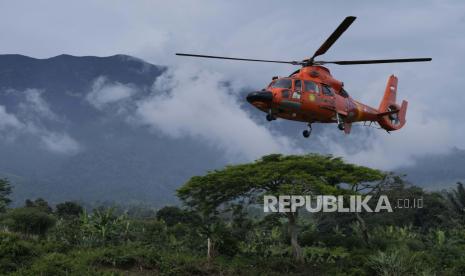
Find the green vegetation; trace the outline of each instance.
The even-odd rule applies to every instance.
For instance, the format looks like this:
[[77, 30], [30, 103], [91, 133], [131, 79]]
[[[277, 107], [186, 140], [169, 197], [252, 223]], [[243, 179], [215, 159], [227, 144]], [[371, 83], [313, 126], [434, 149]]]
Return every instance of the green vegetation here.
[[[148, 207], [100, 207], [87, 211], [75, 202], [65, 202], [52, 207], [43, 199], [27, 200], [23, 207], [8, 208], [11, 187], [8, 180], [0, 180], [0, 274], [23, 275], [426, 275], [465, 275], [465, 233], [464, 220], [465, 192], [461, 182], [454, 191], [442, 193], [427, 192], [403, 181], [401, 177], [369, 168], [346, 163], [339, 158], [317, 155], [292, 156], [270, 155], [252, 163], [231, 166], [192, 178], [177, 191], [183, 206], [167, 206], [155, 212]], [[424, 208], [395, 209], [393, 213], [310, 213], [302, 209], [284, 213], [263, 213], [263, 195], [335, 195], [346, 196], [360, 194], [376, 197], [387, 195], [391, 202], [423, 198]]]
[[4, 212], [6, 209], [6, 208], [11, 201], [8, 196], [10, 195], [12, 190], [11, 185], [7, 179], [0, 179], [0, 213]]

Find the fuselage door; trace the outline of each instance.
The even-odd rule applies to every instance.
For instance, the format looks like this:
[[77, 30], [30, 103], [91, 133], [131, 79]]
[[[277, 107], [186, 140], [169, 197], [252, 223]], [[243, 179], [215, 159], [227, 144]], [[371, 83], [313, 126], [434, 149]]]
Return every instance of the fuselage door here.
[[320, 89], [318, 84], [312, 81], [305, 80], [304, 83], [305, 89], [304, 87], [303, 97], [306, 101], [307, 102], [311, 103], [315, 103], [319, 94], [320, 94]]
[[280, 104], [280, 107], [286, 109], [290, 110], [293, 112], [299, 110], [300, 110], [301, 106], [302, 98], [302, 81], [297, 79], [292, 81], [292, 88], [289, 92], [289, 98], [287, 99], [283, 97]]
[[336, 106], [335, 107], [338, 113], [345, 116], [348, 114], [348, 98], [346, 98], [340, 95], [336, 95], [335, 98], [335, 102]]
[[296, 102], [301, 102], [302, 98], [302, 81], [300, 80], [294, 80], [294, 82], [293, 87], [291, 100], [292, 100]]
[[323, 108], [332, 110], [336, 110], [335, 95], [334, 91], [329, 86], [325, 84], [321, 84], [322, 91], [323, 92], [319, 94], [319, 106]]

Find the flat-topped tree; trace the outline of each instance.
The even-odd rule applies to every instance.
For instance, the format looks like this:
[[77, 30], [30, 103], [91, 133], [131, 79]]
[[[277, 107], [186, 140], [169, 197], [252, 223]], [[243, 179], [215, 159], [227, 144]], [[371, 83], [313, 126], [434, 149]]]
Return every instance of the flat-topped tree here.
[[[378, 181], [384, 179], [385, 174], [378, 170], [352, 164], [345, 163], [342, 159], [328, 155], [311, 154], [303, 155], [292, 155], [286, 156], [278, 154], [271, 154], [251, 163], [227, 166], [223, 169], [209, 172], [205, 175], [193, 177], [177, 191], [179, 197], [186, 205], [199, 213], [203, 217], [207, 236], [211, 239], [210, 225], [220, 213], [229, 211], [231, 206], [238, 204], [263, 204], [263, 195], [315, 195], [324, 194], [328, 195], [345, 194], [349, 190], [339, 189], [338, 184], [345, 183], [352, 187], [361, 183]], [[298, 233], [297, 225], [298, 213], [298, 209], [294, 212], [285, 212], [288, 222], [288, 229], [293, 255], [296, 260], [302, 260], [302, 252], [297, 239]]]

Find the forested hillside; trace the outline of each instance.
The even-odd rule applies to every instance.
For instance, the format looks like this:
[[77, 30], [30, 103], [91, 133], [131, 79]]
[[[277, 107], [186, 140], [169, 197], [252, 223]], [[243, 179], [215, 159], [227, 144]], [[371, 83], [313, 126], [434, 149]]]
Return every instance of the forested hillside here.
[[[175, 189], [192, 175], [202, 173], [206, 170], [224, 162], [218, 152], [197, 141], [187, 138], [173, 139], [155, 131], [139, 125], [131, 119], [128, 110], [132, 108], [137, 100], [151, 95], [153, 82], [165, 71], [166, 67], [153, 65], [129, 56], [121, 55], [106, 57], [78, 57], [63, 55], [47, 59], [36, 59], [19, 55], [0, 55], [0, 154], [4, 157], [0, 161], [0, 175], [9, 178], [15, 185], [12, 196], [13, 200], [19, 204], [28, 198], [42, 197], [53, 203], [68, 200], [75, 200], [89, 203], [104, 202], [145, 202], [159, 206], [176, 202]], [[201, 156], [201, 160], [190, 157]]]
[[[14, 275], [417, 275], [465, 275], [465, 191], [462, 183], [447, 193], [428, 192], [404, 182], [401, 177], [370, 168], [345, 163], [339, 158], [312, 154], [301, 156], [268, 155], [253, 163], [231, 166], [199, 176], [192, 177], [177, 191], [182, 207], [166, 206], [157, 210], [146, 206], [118, 207], [103, 206], [89, 210], [73, 202], [64, 202], [51, 207], [45, 199], [27, 200], [21, 207], [8, 208], [11, 184], [5, 179], [0, 181], [0, 273]], [[300, 207], [297, 212], [263, 213], [263, 195], [301, 194], [314, 195], [321, 194], [347, 196], [357, 194], [356, 190], [375, 198], [385, 194], [392, 202], [422, 199], [425, 205], [420, 208], [408, 208], [396, 209], [392, 212], [368, 213], [310, 213]]]

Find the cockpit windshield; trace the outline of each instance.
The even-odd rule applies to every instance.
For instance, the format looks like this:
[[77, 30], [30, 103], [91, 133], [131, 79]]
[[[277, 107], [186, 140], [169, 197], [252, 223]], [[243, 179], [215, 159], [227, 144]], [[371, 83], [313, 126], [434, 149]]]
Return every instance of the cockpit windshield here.
[[284, 78], [282, 79], [277, 79], [276, 81], [272, 82], [270, 86], [273, 88], [280, 88], [291, 89], [292, 85], [292, 81], [293, 80]]

